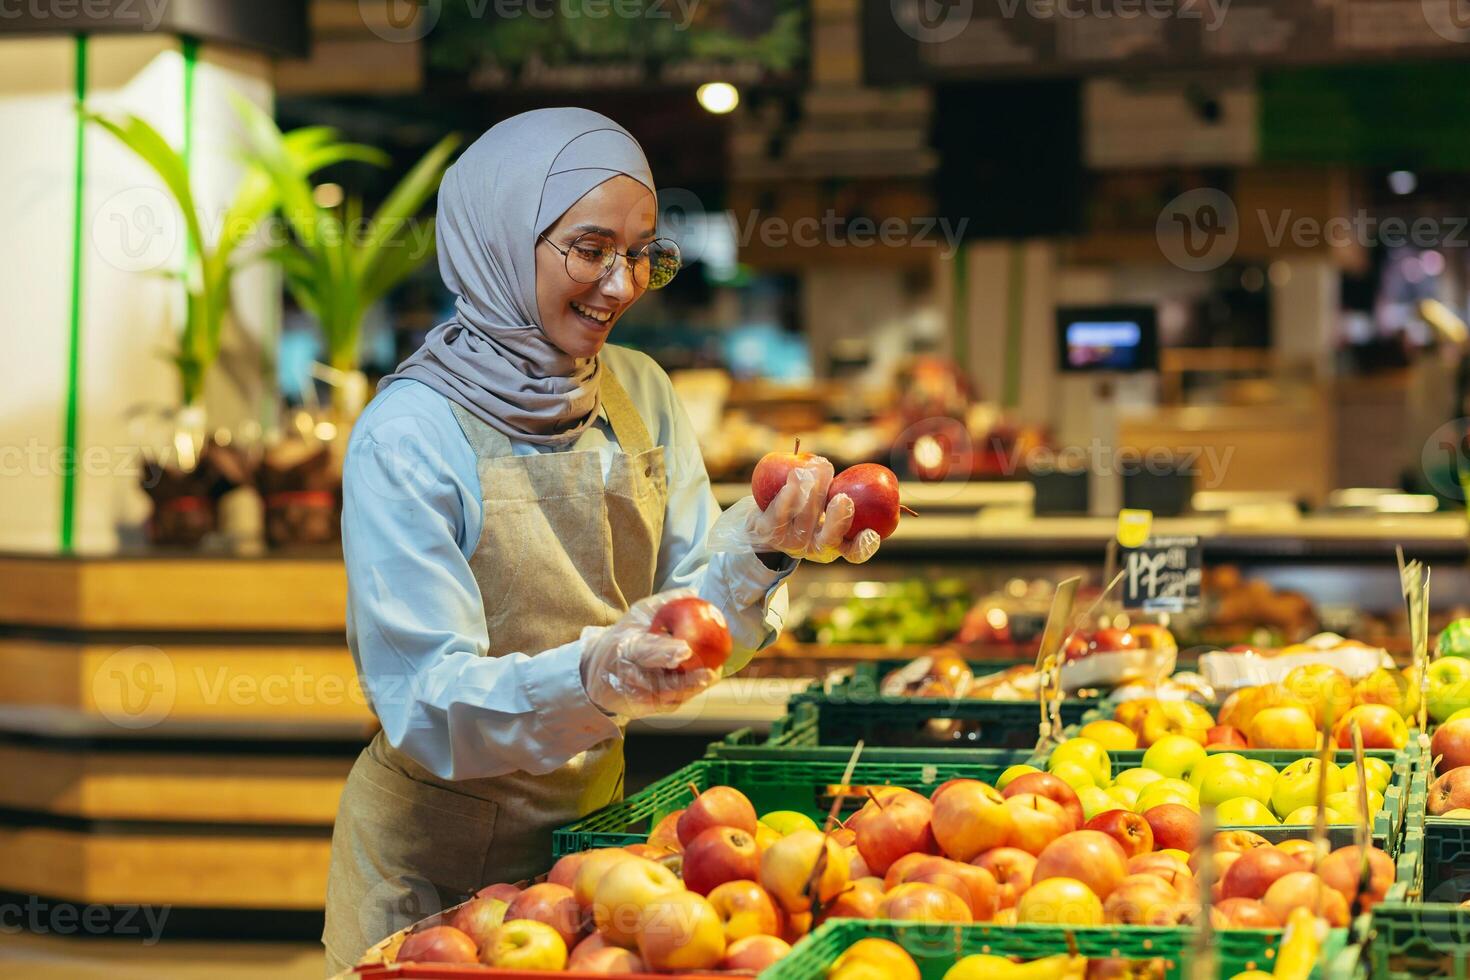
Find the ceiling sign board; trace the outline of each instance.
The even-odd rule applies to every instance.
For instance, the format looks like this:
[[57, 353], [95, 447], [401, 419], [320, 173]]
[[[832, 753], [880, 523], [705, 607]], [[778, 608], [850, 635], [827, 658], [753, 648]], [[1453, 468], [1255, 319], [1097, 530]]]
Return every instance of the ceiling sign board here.
[[1319, 64], [1427, 57], [1470, 58], [1470, 4], [1462, 0], [1127, 0], [864, 0], [864, 65], [868, 82], [895, 84], [934, 80], [1285, 64]]
[[35, 2], [0, 4], [0, 33], [37, 34], [128, 33], [185, 36], [283, 56], [305, 56], [309, 42], [305, 0], [75, 0], [69, 2]]
[[471, 90], [543, 90], [687, 86], [719, 79], [740, 85], [799, 81], [804, 77], [808, 56], [807, 4], [802, 0], [472, 0], [441, 5], [433, 30], [424, 36], [431, 72], [462, 79]]

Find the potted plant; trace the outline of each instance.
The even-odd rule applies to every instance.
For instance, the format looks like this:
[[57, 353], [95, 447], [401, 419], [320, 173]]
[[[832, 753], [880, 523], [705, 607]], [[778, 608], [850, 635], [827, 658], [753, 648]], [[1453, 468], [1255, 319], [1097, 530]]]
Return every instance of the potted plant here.
[[[448, 135], [431, 148], [391, 191], [371, 218], [365, 220], [361, 198], [350, 196], [332, 206], [319, 203], [306, 170], [290, 152], [285, 137], [267, 115], [244, 101], [237, 107], [245, 120], [251, 164], [270, 179], [291, 240], [268, 253], [283, 269], [286, 285], [301, 308], [320, 323], [327, 355], [324, 375], [331, 381], [333, 416], [324, 426], [299, 428], [298, 436], [267, 449], [257, 473], [257, 484], [266, 503], [266, 536], [273, 545], [317, 544], [336, 537], [339, 526], [335, 516], [340, 505], [340, 456], [352, 423], [367, 402], [368, 384], [359, 367], [362, 322], [368, 309], [434, 254], [433, 216], [416, 225], [415, 218], [436, 190], [460, 139]], [[332, 435], [313, 442], [318, 430]]]
[[[213, 243], [206, 240], [183, 156], [147, 121], [133, 114], [108, 115], [81, 108], [84, 118], [112, 134], [156, 173], [182, 214], [189, 248], [187, 265], [181, 274], [187, 296], [185, 322], [172, 360], [178, 370], [181, 404], [174, 417], [174, 434], [163, 456], [145, 460], [143, 482], [155, 505], [149, 533], [155, 543], [193, 545], [214, 528], [217, 499], [249, 477], [242, 457], [212, 439], [203, 406], [203, 394], [210, 370], [219, 357], [221, 340], [231, 308], [231, 284], [237, 267], [256, 256], [242, 249], [277, 204], [275, 184], [259, 167], [247, 166]], [[309, 127], [281, 135], [280, 150], [298, 170], [307, 174], [346, 159], [385, 164], [387, 156], [369, 147], [339, 142], [336, 132], [326, 127]]]

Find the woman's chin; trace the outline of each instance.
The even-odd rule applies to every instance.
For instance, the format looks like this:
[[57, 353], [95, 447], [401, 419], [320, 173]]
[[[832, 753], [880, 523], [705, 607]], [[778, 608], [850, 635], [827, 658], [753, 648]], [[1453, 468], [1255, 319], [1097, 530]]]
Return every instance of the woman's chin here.
[[549, 338], [554, 345], [571, 357], [583, 359], [597, 355], [607, 341], [610, 334], [610, 328], [606, 330], [594, 330], [580, 324], [564, 325], [553, 333], [549, 333]]

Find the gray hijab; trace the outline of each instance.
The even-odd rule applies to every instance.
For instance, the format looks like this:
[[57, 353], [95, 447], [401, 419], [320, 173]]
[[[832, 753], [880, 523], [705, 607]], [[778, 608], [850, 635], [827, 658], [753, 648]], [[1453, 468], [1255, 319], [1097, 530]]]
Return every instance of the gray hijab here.
[[625, 129], [601, 114], [578, 108], [551, 108], [519, 114], [490, 128], [446, 171], [438, 193], [436, 236], [441, 277], [456, 299], [454, 317], [432, 329], [422, 347], [379, 383], [378, 391], [399, 378], [411, 378], [428, 385], [511, 438], [539, 444], [562, 445], [573, 441], [596, 417], [599, 407], [600, 366], [597, 358], [573, 358], [552, 344], [542, 329], [536, 297], [536, 249], [539, 236], [586, 193], [613, 176], [626, 175], [655, 190], [642, 148]]

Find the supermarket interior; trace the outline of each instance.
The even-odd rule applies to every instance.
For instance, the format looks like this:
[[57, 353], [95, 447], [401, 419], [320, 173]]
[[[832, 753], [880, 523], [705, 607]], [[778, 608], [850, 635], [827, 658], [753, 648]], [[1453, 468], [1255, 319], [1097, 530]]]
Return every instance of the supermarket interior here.
[[0, 0], [0, 363], [0, 976], [42, 980], [760, 976], [766, 980], [1470, 978], [1470, 1], [1434, 0]]

